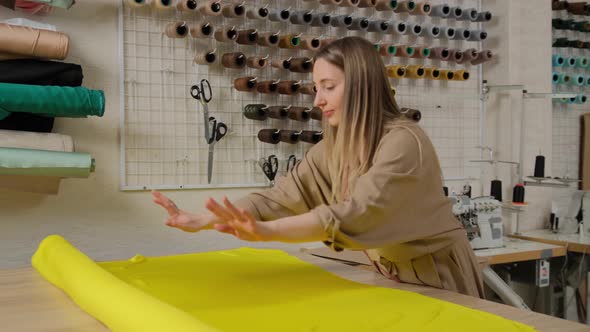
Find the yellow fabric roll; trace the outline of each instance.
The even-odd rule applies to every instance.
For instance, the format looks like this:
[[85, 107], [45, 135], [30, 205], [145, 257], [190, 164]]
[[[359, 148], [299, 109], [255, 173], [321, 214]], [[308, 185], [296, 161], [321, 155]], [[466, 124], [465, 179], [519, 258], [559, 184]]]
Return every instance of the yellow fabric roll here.
[[214, 252], [147, 258], [139, 255], [129, 260], [96, 264], [61, 237], [53, 235], [45, 239], [33, 257], [33, 264], [45, 278], [64, 290], [85, 310], [115, 331], [214, 331], [255, 331], [259, 332], [332, 331], [344, 332], [401, 331], [463, 331], [467, 330], [515, 332], [535, 331], [531, 327], [490, 314], [409, 292], [360, 284], [343, 279], [278, 250], [267, 250], [244, 248]]

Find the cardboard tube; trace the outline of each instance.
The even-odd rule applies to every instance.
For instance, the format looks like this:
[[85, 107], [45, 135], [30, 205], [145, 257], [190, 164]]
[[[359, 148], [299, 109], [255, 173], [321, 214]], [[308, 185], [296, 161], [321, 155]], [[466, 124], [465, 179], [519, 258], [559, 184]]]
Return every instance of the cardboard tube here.
[[201, 14], [209, 16], [217, 16], [222, 15], [222, 6], [220, 0], [207, 0], [201, 3], [200, 4], [198, 10]]
[[486, 50], [479, 51], [476, 57], [476, 58], [471, 61], [471, 64], [474, 65], [480, 64], [485, 62], [491, 60], [492, 56], [493, 56], [491, 50]]
[[331, 20], [330, 24], [334, 27], [349, 27], [353, 22], [353, 17], [349, 15], [339, 15], [331, 18]]
[[410, 0], [400, 0], [402, 1], [398, 1], [397, 7], [394, 10], [394, 12], [399, 13], [408, 12], [412, 11], [416, 8], [416, 4], [414, 1]]
[[321, 109], [317, 107], [313, 107], [311, 110], [310, 115], [313, 120], [322, 121], [323, 119], [323, 113]]
[[200, 22], [202, 23], [198, 23], [190, 25], [189, 29], [190, 35], [193, 38], [207, 38], [214, 34], [215, 30], [213, 26], [208, 22]]
[[383, 0], [377, 0], [375, 5], [375, 9], [378, 11], [391, 11], [397, 8], [398, 2], [399, 1]]
[[422, 78], [425, 76], [425, 71], [423, 66], [419, 65], [410, 65], [406, 66], [406, 72], [405, 77], [407, 78], [411, 78], [415, 79]]
[[439, 79], [440, 77], [440, 71], [435, 67], [425, 67], [424, 70], [424, 78], [435, 80]]
[[239, 52], [236, 52], [232, 53], [226, 53], [222, 55], [222, 57], [221, 61], [223, 66], [227, 68], [237, 69], [241, 69], [245, 67], [246, 63], [246, 57], [243, 53]]
[[198, 7], [197, 5], [198, 5], [196, 0], [179, 0], [178, 4], [177, 5], [177, 9], [181, 11], [185, 11], [190, 12], [196, 11]]
[[483, 11], [485, 12], [479, 12], [476, 19], [472, 21], [477, 22], [487, 22], [491, 21], [492, 17], [492, 13], [488, 11]]
[[312, 21], [309, 23], [313, 26], [317, 26], [317, 27], [330, 25], [331, 20], [331, 16], [329, 14], [325, 13], [316, 13], [312, 14]]
[[300, 39], [301, 43], [299, 47], [308, 50], [314, 50], [314, 51], [319, 49], [321, 45], [321, 42], [319, 38], [315, 36], [311, 36], [307, 35], [308, 36], [301, 36]]
[[349, 30], [352, 30], [363, 31], [368, 29], [369, 23], [368, 19], [364, 17], [353, 17], [352, 24], [346, 28]]
[[258, 35], [257, 44], [261, 46], [266, 46], [268, 47], [277, 46], [279, 42], [280, 38], [278, 32], [259, 32]]
[[411, 16], [412, 15], [418, 15], [427, 16], [431, 13], [432, 8], [431, 4], [427, 1], [417, 2], [415, 8], [409, 12]]
[[365, 8], [374, 7], [376, 6], [376, 0], [359, 0], [357, 6], [357, 7], [361, 8]]
[[401, 65], [392, 65], [386, 67], [386, 73], [388, 77], [395, 78], [401, 78], [405, 77], [406, 71], [405, 66]]
[[286, 80], [288, 81], [282, 81], [278, 83], [278, 87], [277, 90], [279, 94], [289, 95], [293, 95], [297, 93], [298, 93], [299, 88], [300, 84], [298, 81], [290, 80]]
[[289, 68], [288, 69], [293, 72], [304, 73], [308, 73], [312, 71], [313, 69], [313, 60], [309, 58], [305, 57], [297, 57], [291, 59], [291, 64]]
[[270, 21], [279, 22], [287, 22], [289, 19], [290, 15], [290, 11], [287, 9], [280, 9], [276, 8], [278, 9], [271, 9], [268, 18]]
[[269, 109], [266, 105], [262, 104], [249, 104], [244, 107], [243, 113], [244, 117], [245, 117], [252, 120], [262, 121], [266, 120], [269, 116]]
[[300, 141], [313, 144], [316, 144], [323, 139], [323, 132], [319, 131], [312, 131], [304, 130], [301, 134], [299, 138]]
[[280, 137], [279, 130], [277, 129], [261, 129], [258, 133], [258, 139], [263, 142], [273, 144], [278, 144], [280, 141]]
[[305, 24], [310, 24], [313, 18], [313, 15], [311, 11], [305, 10], [300, 10], [292, 13], [291, 14], [289, 19], [292, 24], [304, 25]]
[[276, 119], [278, 119], [283, 120], [288, 118], [288, 106], [284, 106], [280, 105], [282, 106], [270, 106], [269, 109], [269, 117]]
[[275, 57], [271, 59], [271, 66], [278, 69], [285, 69], [289, 70], [291, 66], [291, 61], [292, 57]]
[[288, 116], [290, 119], [302, 122], [306, 122], [310, 120], [311, 118], [311, 111], [310, 109], [306, 107], [301, 107], [293, 106], [289, 108], [288, 112]]
[[248, 67], [256, 69], [260, 69], [265, 68], [268, 64], [269, 63], [268, 56], [263, 57], [255, 56], [253, 57], [248, 57], [246, 63]]
[[18, 55], [59, 60], [63, 60], [67, 57], [69, 50], [69, 37], [63, 33], [8, 24], [0, 23], [0, 52]]
[[234, 88], [239, 91], [246, 92], [251, 92], [256, 91], [257, 79], [258, 78], [251, 76], [247, 76], [249, 77], [241, 77], [234, 80]]
[[214, 33], [214, 37], [217, 41], [222, 42], [227, 42], [234, 41], [237, 37], [237, 31], [235, 27], [236, 26], [223, 26], [223, 27], [216, 29]]
[[451, 11], [450, 6], [447, 4], [442, 4], [438, 5], [432, 6], [431, 13], [430, 11], [429, 16], [435, 17], [446, 18], [450, 15]]
[[415, 49], [412, 47], [405, 45], [396, 45], [396, 50], [394, 56], [401, 57], [411, 57], [415, 53]]
[[346, 7], [357, 7], [359, 2], [359, 0], [342, 0], [339, 6]]
[[432, 59], [443, 60], [448, 60], [451, 54], [449, 49], [445, 47], [434, 47], [436, 48], [431, 48]]
[[369, 25], [367, 30], [370, 32], [385, 32], [389, 30], [389, 24], [387, 21], [381, 20], [377, 20], [375, 21], [371, 21], [370, 20]]
[[170, 23], [166, 25], [165, 34], [167, 37], [172, 38], [184, 38], [188, 35], [189, 31], [188, 27], [186, 22], [182, 21], [180, 22]]
[[222, 15], [228, 18], [233, 18], [244, 17], [246, 13], [246, 9], [243, 4], [223, 4], [222, 7]]
[[209, 65], [215, 63], [217, 59], [217, 57], [215, 53], [215, 50], [206, 50], [204, 51], [199, 51], [194, 58], [194, 62], [201, 65]]
[[153, 8], [157, 10], [168, 10], [174, 8], [176, 5], [177, 0], [152, 0], [152, 2], [151, 3]]
[[256, 29], [248, 29], [246, 30], [241, 30], [237, 32], [237, 34], [236, 43], [246, 45], [251, 45], [255, 44], [258, 38], [258, 33]]
[[456, 70], [458, 71], [453, 71], [453, 75], [452, 80], [461, 81], [465, 81], [469, 79], [470, 75], [469, 71], [463, 70]]
[[256, 88], [259, 93], [269, 94], [273, 94], [277, 92], [278, 88], [278, 82], [273, 80], [268, 80], [270, 81], [259, 81]]
[[473, 41], [482, 41], [486, 39], [488, 34], [487, 33], [486, 31], [482, 30], [472, 30], [470, 35], [468, 39], [466, 40]]
[[444, 69], [439, 69], [440, 75], [440, 80], [452, 80], [454, 77], [454, 72], [450, 70]]
[[279, 141], [291, 144], [295, 144], [299, 142], [299, 138], [301, 133], [300, 131], [290, 130], [281, 130], [283, 129], [279, 130]]
[[246, 13], [246, 17], [252, 19], [265, 19], [269, 16], [269, 11], [267, 7], [252, 7], [247, 9]]
[[284, 35], [280, 37], [278, 44], [280, 48], [286, 48], [290, 49], [299, 47], [301, 39], [299, 35], [287, 34], [289, 35]]

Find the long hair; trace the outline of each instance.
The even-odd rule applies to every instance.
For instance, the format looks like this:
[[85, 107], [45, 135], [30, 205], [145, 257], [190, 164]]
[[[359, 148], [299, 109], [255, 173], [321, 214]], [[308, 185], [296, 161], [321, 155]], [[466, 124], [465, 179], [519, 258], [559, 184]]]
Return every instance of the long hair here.
[[327, 163], [332, 185], [332, 201], [338, 201], [343, 200], [347, 190], [352, 191], [356, 178], [367, 172], [371, 165], [375, 152], [387, 126], [395, 119], [401, 117], [401, 112], [392, 94], [385, 67], [380, 55], [369, 41], [359, 37], [346, 37], [334, 41], [321, 48], [315, 56], [314, 61], [323, 59], [342, 70], [345, 74], [344, 105], [338, 127], [333, 129], [325, 120], [323, 125], [325, 145], [327, 149]]

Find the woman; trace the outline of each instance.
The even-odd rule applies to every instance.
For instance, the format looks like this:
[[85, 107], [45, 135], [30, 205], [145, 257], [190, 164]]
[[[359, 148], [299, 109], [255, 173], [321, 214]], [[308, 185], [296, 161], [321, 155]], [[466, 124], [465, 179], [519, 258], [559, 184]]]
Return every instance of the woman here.
[[391, 93], [383, 62], [378, 53], [368, 41], [357, 37], [345, 37], [324, 46], [315, 57], [313, 77], [317, 90], [314, 104], [322, 110], [324, 117], [324, 139], [308, 151], [303, 159], [289, 174], [277, 180], [274, 187], [263, 192], [251, 194], [233, 204], [224, 198], [223, 205], [210, 198], [205, 204], [212, 214], [192, 215], [180, 210], [162, 194], [154, 192], [154, 201], [167, 209], [170, 216], [166, 224], [189, 232], [213, 228], [245, 240], [295, 242], [322, 241], [334, 250], [350, 249], [370, 251], [376, 267], [386, 276], [404, 282], [441, 288], [483, 298], [481, 277], [474, 255], [461, 226], [452, 213], [450, 201], [443, 195], [440, 166], [433, 146], [426, 134], [416, 123], [405, 118], [401, 113]]

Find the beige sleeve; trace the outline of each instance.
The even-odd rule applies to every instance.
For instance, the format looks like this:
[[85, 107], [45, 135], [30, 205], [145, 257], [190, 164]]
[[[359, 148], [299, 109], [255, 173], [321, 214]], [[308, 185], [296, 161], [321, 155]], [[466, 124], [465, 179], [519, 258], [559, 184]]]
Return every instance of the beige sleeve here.
[[419, 199], [420, 194], [417, 188], [418, 177], [416, 174], [422, 165], [422, 156], [421, 145], [417, 136], [411, 131], [402, 126], [391, 130], [381, 141], [373, 161], [373, 166], [363, 175], [358, 178], [349, 198], [341, 202], [329, 205], [320, 205], [311, 211], [317, 216], [325, 230], [329, 239], [325, 243], [334, 250], [375, 248], [405, 241], [409, 235], [408, 228], [412, 227], [412, 220], [408, 220], [412, 213], [411, 209], [417, 206], [414, 200]]
[[257, 220], [268, 221], [284, 217], [296, 215], [308, 212], [313, 208], [319, 205], [328, 203], [331, 193], [331, 186], [324, 155], [324, 143], [320, 142], [312, 147], [305, 155], [303, 159], [286, 175], [276, 179], [273, 187], [264, 191], [250, 194], [235, 202], [235, 205], [246, 210], [252, 214]]

